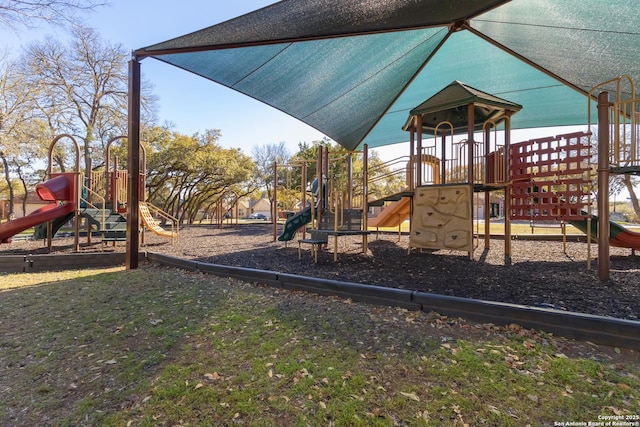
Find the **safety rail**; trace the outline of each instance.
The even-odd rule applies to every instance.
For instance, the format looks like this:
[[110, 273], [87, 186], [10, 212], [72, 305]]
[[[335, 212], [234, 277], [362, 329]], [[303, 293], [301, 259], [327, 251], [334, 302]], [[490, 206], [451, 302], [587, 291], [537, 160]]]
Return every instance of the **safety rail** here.
[[[441, 171], [442, 169], [440, 165], [442, 156], [436, 148], [434, 139], [434, 145], [427, 145], [422, 147], [421, 157], [422, 161], [418, 166], [417, 163], [417, 158], [414, 157], [413, 162], [413, 175], [417, 180], [417, 167], [421, 168], [420, 171], [421, 181], [419, 184], [416, 180], [416, 186], [438, 184], [442, 183], [441, 178]], [[436, 163], [438, 164], [436, 168]]]
[[[422, 180], [421, 185], [448, 183], [448, 184], [469, 182], [468, 168], [469, 162], [469, 146], [467, 138], [451, 143], [441, 161], [438, 156], [442, 156], [442, 149], [437, 149], [435, 145], [423, 146], [422, 151]], [[473, 175], [472, 184], [506, 184], [507, 180], [506, 173], [505, 150], [503, 145], [492, 144], [490, 153], [486, 153], [486, 143], [482, 141], [474, 141], [473, 158]], [[445, 172], [444, 177], [440, 176], [443, 168]]]
[[[92, 173], [89, 187], [97, 194], [104, 194], [104, 198], [113, 201], [114, 199], [114, 187], [115, 189], [115, 200], [121, 203], [125, 202], [127, 199], [128, 171], [124, 170], [120, 170], [113, 172], [97, 171]], [[116, 205], [112, 208], [116, 211]]]
[[176, 240], [178, 238], [179, 224], [179, 219], [178, 219], [167, 213], [160, 208], [148, 202], [140, 202], [147, 206], [150, 211], [154, 214], [159, 216], [171, 222], [171, 233], [176, 236]]
[[107, 182], [104, 171], [94, 171], [91, 175], [91, 179], [89, 183], [89, 188], [91, 188], [94, 193], [101, 194], [107, 194], [107, 187], [106, 182]]
[[[410, 186], [411, 173], [410, 168], [411, 163], [410, 156], [401, 156], [375, 166], [370, 168], [368, 172], [368, 201], [374, 200], [387, 194], [397, 192], [402, 190], [404, 186]], [[398, 188], [388, 188], [388, 181], [393, 178], [397, 178]], [[378, 184], [385, 185], [381, 192], [375, 190]]]
[[[636, 97], [634, 83], [631, 77], [626, 74], [596, 85], [591, 89], [589, 98], [593, 99], [596, 90], [605, 90], [611, 87], [615, 94], [615, 98], [609, 105], [609, 133], [610, 137], [609, 146], [609, 162], [614, 172], [619, 173], [640, 172], [640, 98]], [[591, 111], [592, 103], [589, 101], [589, 124], [595, 121]], [[625, 87], [629, 91], [626, 96]], [[628, 99], [623, 98], [628, 95]]]
[[101, 211], [101, 227], [104, 229], [98, 231], [104, 231], [105, 224], [106, 220], [106, 204], [105, 198], [100, 195], [90, 188], [83, 185], [83, 193], [86, 189], [87, 193], [91, 198], [96, 197], [102, 203], [102, 207], [99, 207], [88, 200], [82, 197], [81, 196], [80, 201], [86, 203], [86, 206]]
[[[503, 186], [507, 184], [505, 145], [501, 130], [497, 123], [490, 121], [484, 123], [481, 139], [473, 141], [473, 153], [469, 153], [470, 145], [468, 139], [455, 134], [452, 123], [445, 121], [437, 125], [433, 132], [436, 136], [421, 143], [421, 150], [422, 162], [419, 176], [416, 173], [418, 169], [413, 169], [414, 175], [421, 177], [420, 182], [415, 185], [469, 183], [496, 186]], [[473, 166], [473, 175], [469, 176], [469, 166]], [[440, 163], [436, 168], [435, 159]]]
[[613, 142], [610, 146], [610, 163], [613, 167], [622, 168], [640, 168], [640, 111], [637, 110], [640, 105], [640, 99], [631, 99], [629, 100], [614, 102], [610, 109], [610, 116], [613, 120], [611, 126], [612, 128], [610, 133], [613, 137]]
[[[111, 199], [119, 203], [127, 200], [128, 171], [124, 170], [119, 170], [115, 172], [115, 177], [109, 179], [114, 182], [110, 183], [111, 193]], [[110, 178], [113, 174], [109, 174]], [[114, 210], [118, 207], [114, 206]]]

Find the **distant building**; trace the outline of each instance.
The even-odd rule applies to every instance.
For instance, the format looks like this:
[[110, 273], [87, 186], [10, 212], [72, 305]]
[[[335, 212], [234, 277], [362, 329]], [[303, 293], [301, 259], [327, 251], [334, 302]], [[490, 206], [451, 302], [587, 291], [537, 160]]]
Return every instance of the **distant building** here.
[[251, 200], [249, 203], [249, 208], [246, 216], [256, 213], [260, 213], [265, 215], [269, 219], [271, 219], [271, 204], [268, 198], [262, 198], [258, 200]]
[[[249, 212], [249, 204], [245, 201], [240, 199], [237, 203], [237, 214], [238, 218], [243, 218], [247, 217], [250, 213]], [[235, 215], [235, 207], [232, 207], [231, 210], [232, 215]]]
[[490, 202], [488, 215], [486, 215], [484, 211], [484, 207], [485, 195], [488, 193], [480, 193], [477, 195], [478, 199], [474, 204], [474, 218], [478, 219], [483, 220], [488, 217], [491, 218], [501, 218], [505, 216], [504, 207], [504, 199], [491, 193]]
[[[41, 200], [34, 190], [27, 193], [26, 208], [26, 213], [23, 214], [23, 199], [22, 201], [23, 195], [15, 196], [13, 200], [14, 218], [20, 218], [28, 215], [47, 204], [52, 203], [50, 202]], [[8, 214], [9, 204], [9, 200], [3, 200], [0, 204], [2, 204], [2, 217], [5, 218]]]

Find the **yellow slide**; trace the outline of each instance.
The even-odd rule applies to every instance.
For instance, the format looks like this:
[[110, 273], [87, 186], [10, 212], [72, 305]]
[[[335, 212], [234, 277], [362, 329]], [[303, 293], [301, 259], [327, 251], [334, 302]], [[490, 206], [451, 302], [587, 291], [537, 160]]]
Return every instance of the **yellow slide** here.
[[411, 197], [403, 197], [399, 200], [395, 201], [384, 207], [384, 209], [376, 217], [368, 219], [367, 224], [370, 227], [394, 227], [398, 226], [408, 218], [410, 214], [410, 205]]
[[145, 203], [139, 203], [139, 213], [145, 227], [146, 227], [155, 234], [164, 237], [172, 238], [176, 237], [176, 233], [166, 230], [159, 226], [155, 220], [152, 216], [150, 211], [148, 207]]

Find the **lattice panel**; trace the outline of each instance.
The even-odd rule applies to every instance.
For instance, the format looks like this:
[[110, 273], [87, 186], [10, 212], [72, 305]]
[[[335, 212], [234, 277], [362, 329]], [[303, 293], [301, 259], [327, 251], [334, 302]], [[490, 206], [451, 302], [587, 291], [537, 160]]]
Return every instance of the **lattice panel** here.
[[511, 205], [510, 218], [517, 220], [538, 220], [542, 221], [559, 220], [567, 221], [582, 219], [586, 216], [586, 211], [589, 201], [590, 185], [590, 163], [591, 151], [586, 133], [582, 132], [531, 140], [510, 145], [509, 172], [511, 184], [508, 189]]

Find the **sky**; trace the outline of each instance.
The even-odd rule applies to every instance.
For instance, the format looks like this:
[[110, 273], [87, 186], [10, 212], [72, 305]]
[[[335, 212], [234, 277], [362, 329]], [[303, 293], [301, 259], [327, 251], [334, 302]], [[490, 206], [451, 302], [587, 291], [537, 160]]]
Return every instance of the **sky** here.
[[[142, 77], [153, 84], [153, 92], [159, 98], [158, 123], [169, 121], [175, 125], [174, 130], [189, 135], [209, 129], [220, 129], [222, 134], [220, 144], [226, 148], [241, 148], [244, 153], [250, 155], [252, 146], [285, 142], [291, 154], [295, 153], [299, 142], [310, 142], [320, 140], [324, 137], [322, 133], [287, 115], [250, 98], [210, 81], [151, 58], [141, 61]], [[126, 50], [132, 51], [219, 23], [263, 7], [275, 2], [271, 0], [212, 1], [208, 0], [109, 0], [110, 6], [103, 7], [85, 18], [88, 26], [97, 29], [102, 39], [113, 44], [122, 44]], [[35, 31], [20, 30], [18, 35], [0, 30], [0, 45], [9, 47], [14, 55], [18, 55], [22, 46], [33, 40], [41, 40], [47, 35], [66, 38], [66, 32], [43, 25]]]
[[[222, 136], [219, 142], [224, 148], [241, 148], [244, 153], [250, 155], [254, 145], [285, 143], [291, 154], [296, 153], [298, 143], [321, 140], [324, 136], [321, 132], [285, 114], [248, 97], [210, 81], [148, 57], [141, 62], [143, 77], [154, 85], [153, 93], [159, 98], [158, 123], [168, 121], [174, 124], [174, 130], [189, 135], [209, 129], [220, 129]], [[238, 1], [184, 0], [177, 2], [173, 0], [109, 0], [111, 4], [86, 17], [87, 25], [98, 30], [103, 40], [114, 44], [118, 43], [131, 51], [151, 45], [228, 20], [271, 4], [275, 0], [242, 0]], [[67, 37], [63, 30], [43, 26], [36, 31], [21, 30], [20, 35], [0, 30], [1, 45], [6, 45], [17, 55], [22, 47], [30, 41], [43, 39], [45, 35]], [[532, 131], [513, 131], [512, 142], [538, 137], [554, 135], [574, 130], [545, 129]], [[374, 149], [384, 159], [391, 159], [408, 154], [408, 143]]]

